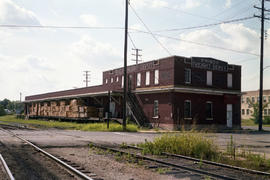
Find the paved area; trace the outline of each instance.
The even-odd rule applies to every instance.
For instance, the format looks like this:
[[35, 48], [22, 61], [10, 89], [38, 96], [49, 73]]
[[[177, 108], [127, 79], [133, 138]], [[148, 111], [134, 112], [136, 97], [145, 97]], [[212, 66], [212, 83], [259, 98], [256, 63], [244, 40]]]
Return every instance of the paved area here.
[[[159, 133], [135, 133], [113, 132], [84, 132], [82, 131], [66, 130], [50, 129], [48, 130], [12, 130], [16, 133], [33, 142], [43, 146], [75, 146], [73, 145], [82, 146], [88, 146], [89, 142], [110, 143], [115, 143], [120, 144], [124, 142], [131, 144], [135, 144], [143, 142], [146, 140], [150, 141], [157, 137], [162, 135]], [[257, 133], [249, 134], [227, 133], [210, 133], [206, 135], [213, 139], [215, 143], [217, 143], [221, 149], [226, 149], [227, 145], [230, 141], [232, 136], [234, 142], [236, 143], [237, 147], [244, 148], [247, 150], [249, 150], [260, 153], [265, 153], [270, 159], [270, 133]], [[1, 133], [0, 131], [0, 136], [2, 136]]]

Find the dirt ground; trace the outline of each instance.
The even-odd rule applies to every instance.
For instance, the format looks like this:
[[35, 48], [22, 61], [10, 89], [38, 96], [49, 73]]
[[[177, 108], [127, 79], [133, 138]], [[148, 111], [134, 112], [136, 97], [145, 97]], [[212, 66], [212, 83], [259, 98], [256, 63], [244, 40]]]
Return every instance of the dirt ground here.
[[115, 159], [115, 158], [104, 153], [96, 154], [98, 153], [92, 150], [88, 147], [82, 147], [78, 148], [50, 148], [44, 149], [53, 154], [58, 155], [78, 164], [86, 169], [91, 171], [97, 175], [97, 177], [102, 178], [106, 180], [172, 180], [187, 179], [185, 180], [194, 179], [199, 179], [197, 178], [187, 177], [176, 178], [176, 177], [169, 175], [164, 175], [151, 169], [147, 169], [143, 166], [136, 164], [124, 162]]

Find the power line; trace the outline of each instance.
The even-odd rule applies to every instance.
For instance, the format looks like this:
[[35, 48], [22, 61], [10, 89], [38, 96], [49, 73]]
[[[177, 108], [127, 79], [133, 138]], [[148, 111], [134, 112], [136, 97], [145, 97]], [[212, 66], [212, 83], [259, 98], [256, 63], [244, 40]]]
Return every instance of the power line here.
[[100, 27], [84, 26], [63, 26], [47, 25], [19, 25], [7, 24], [4, 24], [0, 25], [0, 27], [7, 28], [42, 28], [47, 29], [45, 28], [52, 29], [111, 29], [109, 30], [113, 29], [118, 30], [120, 29], [121, 30], [125, 28], [121, 27]]
[[172, 55], [168, 49], [157, 39], [153, 33], [144, 22], [140, 17], [132, 6], [133, 5], [129, 4], [132, 10], [135, 15], [141, 22], [147, 30], [157, 42], [169, 55]]
[[175, 31], [187, 30], [194, 29], [203, 28], [207, 27], [216, 26], [222, 24], [226, 24], [236, 22], [243, 21], [255, 18], [254, 16], [249, 16], [251, 17], [247, 17], [236, 19], [224, 21], [219, 22], [215, 23], [202, 25], [196, 26], [187, 27], [183, 28], [165, 29], [166, 30], [153, 31], [156, 32], [160, 32]]
[[[242, 51], [232, 49], [223, 47], [221, 47], [213, 45], [201, 43], [192, 41], [179, 38], [172, 37], [160, 34], [155, 33], [154, 35], [156, 36], [163, 37], [169, 39], [180, 41], [187, 42], [185, 43], [195, 44], [200, 46], [204, 46], [212, 48], [219, 49], [227, 51], [230, 51], [241, 54], [247, 54], [255, 56], [259, 56], [258, 54]], [[138, 32], [148, 34], [150, 33], [145, 31], [139, 30], [135, 30]]]
[[128, 35], [128, 36], [132, 44], [134, 49], [136, 49], [137, 48], [132, 38], [131, 37], [129, 32]]

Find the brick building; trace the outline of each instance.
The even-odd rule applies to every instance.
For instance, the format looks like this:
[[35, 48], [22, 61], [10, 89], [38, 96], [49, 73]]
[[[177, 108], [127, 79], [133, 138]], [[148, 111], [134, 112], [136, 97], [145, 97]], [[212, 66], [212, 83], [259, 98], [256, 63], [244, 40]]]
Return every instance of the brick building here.
[[[193, 57], [189, 58], [177, 56], [172, 56], [165, 58], [143, 63], [136, 65], [128, 66], [127, 70], [128, 76], [128, 90], [127, 106], [132, 117], [141, 125], [149, 124], [166, 128], [176, 128], [188, 124], [194, 124], [204, 126], [214, 125], [221, 127], [238, 128], [241, 124], [240, 106], [241, 88], [241, 66], [235, 65], [231, 65], [226, 62], [211, 58], [199, 57]], [[102, 85], [98, 86], [55, 92], [26, 97], [25, 101], [26, 105], [25, 111], [28, 116], [40, 116], [41, 107], [46, 103], [48, 108], [50, 106], [49, 102], [75, 100], [80, 101], [82, 106], [94, 107], [98, 109], [104, 108], [103, 113], [110, 110], [114, 118], [122, 118], [122, 112], [123, 73], [123, 68], [119, 68], [103, 72], [103, 81]], [[111, 102], [109, 106], [108, 90], [110, 90]], [[70, 102], [66, 102], [66, 106], [70, 106]], [[75, 117], [81, 117], [79, 112]]]
[[[249, 101], [253, 103], [259, 103], [259, 92], [258, 90], [256, 91], [246, 91], [242, 93], [241, 102], [241, 115], [242, 119], [248, 119], [252, 118], [253, 111], [254, 111], [251, 105], [248, 103]], [[267, 107], [264, 109], [263, 110], [263, 116], [270, 116], [270, 90], [264, 90], [263, 93], [263, 104], [268, 103], [269, 103]]]

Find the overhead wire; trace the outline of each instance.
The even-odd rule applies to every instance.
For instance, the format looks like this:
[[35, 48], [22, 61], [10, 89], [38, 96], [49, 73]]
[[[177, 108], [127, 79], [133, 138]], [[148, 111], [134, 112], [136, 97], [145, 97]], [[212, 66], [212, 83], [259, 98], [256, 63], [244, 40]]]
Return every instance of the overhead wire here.
[[144, 22], [142, 19], [135, 10], [130, 3], [129, 6], [130, 6], [132, 10], [135, 15], [144, 26], [151, 35], [153, 38], [154, 39], [155, 39], [158, 44], [170, 55], [172, 55], [168, 49], [158, 40], [154, 34]]
[[[229, 51], [241, 54], [247, 54], [255, 56], [260, 56], [257, 54], [244, 51], [236, 50], [228, 48], [222, 47], [217, 46], [203, 43], [196, 42], [192, 41], [179, 38], [172, 37], [160, 34], [154, 33], [155, 36], [163, 37], [169, 39], [180, 41], [187, 42], [185, 43], [195, 44], [201, 46], [211, 47], [212, 48], [219, 49], [227, 51]], [[149, 32], [144, 31], [140, 30], [136, 30], [138, 32], [148, 34]], [[136, 29], [132, 29], [134, 30]]]
[[161, 32], [176, 31], [188, 30], [193, 29], [205, 28], [215, 26], [222, 24], [226, 24], [236, 22], [243, 21], [255, 18], [254, 16], [249, 16], [251, 17], [247, 17], [236, 19], [235, 19], [224, 21], [219, 22], [215, 23], [207, 24], [203, 25], [195, 26], [180, 28], [167, 29], [155, 31], [153, 32]]

